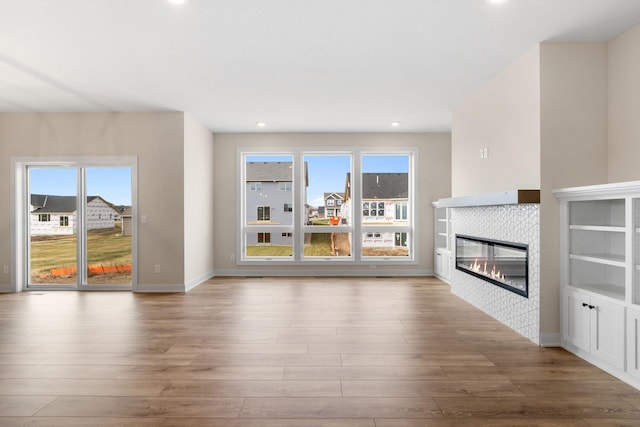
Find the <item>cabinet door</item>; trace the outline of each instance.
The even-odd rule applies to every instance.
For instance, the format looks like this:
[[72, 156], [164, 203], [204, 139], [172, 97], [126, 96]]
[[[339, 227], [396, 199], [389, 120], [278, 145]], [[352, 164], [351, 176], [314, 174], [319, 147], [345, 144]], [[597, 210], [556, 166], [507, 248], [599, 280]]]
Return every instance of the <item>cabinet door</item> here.
[[640, 378], [640, 312], [629, 309], [626, 314], [627, 322], [627, 364], [626, 369], [628, 373], [636, 377]]
[[436, 275], [441, 276], [442, 276], [442, 272], [443, 256], [440, 252], [436, 250], [435, 254], [434, 263], [434, 270]]
[[588, 310], [591, 314], [591, 350], [592, 354], [616, 367], [620, 369], [624, 369], [625, 329], [625, 314], [624, 307], [618, 304], [592, 297], [591, 304], [592, 309]]
[[564, 330], [564, 340], [570, 344], [586, 352], [590, 352], [590, 311], [588, 307], [589, 303], [589, 297], [577, 292], [568, 291], [564, 300], [565, 307]]
[[442, 263], [441, 268], [441, 276], [448, 280], [450, 279], [450, 260], [451, 254], [450, 256], [450, 251], [443, 251], [441, 254], [441, 259]]

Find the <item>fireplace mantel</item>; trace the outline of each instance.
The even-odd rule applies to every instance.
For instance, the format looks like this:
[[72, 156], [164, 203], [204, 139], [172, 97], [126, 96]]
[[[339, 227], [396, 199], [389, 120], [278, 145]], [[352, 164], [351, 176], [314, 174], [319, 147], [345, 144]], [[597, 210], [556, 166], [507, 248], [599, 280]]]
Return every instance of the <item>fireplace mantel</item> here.
[[531, 203], [540, 204], [540, 190], [529, 190], [520, 189], [514, 190], [483, 194], [442, 199], [438, 199], [436, 207], [449, 207], [453, 208], [464, 207], [484, 206], [505, 205], [513, 205], [527, 203]]

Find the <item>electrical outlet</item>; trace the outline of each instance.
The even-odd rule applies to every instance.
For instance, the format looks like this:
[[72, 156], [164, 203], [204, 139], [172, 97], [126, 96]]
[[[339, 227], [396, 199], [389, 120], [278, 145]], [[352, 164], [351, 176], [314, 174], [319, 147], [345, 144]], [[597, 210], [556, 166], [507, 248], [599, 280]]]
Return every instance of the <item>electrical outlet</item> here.
[[229, 256], [229, 260], [231, 261], [235, 261], [235, 254], [231, 253]]
[[480, 159], [483, 159], [484, 157], [484, 149], [480, 149], [479, 152], [480, 150]]
[[140, 218], [140, 223], [144, 224], [145, 223], [147, 222], [147, 216], [145, 215], [141, 215]]
[[3, 272], [4, 274], [8, 274], [9, 272], [9, 267], [8, 265], [4, 265], [3, 268]]
[[484, 148], [483, 149], [483, 156], [485, 159], [488, 158], [488, 148], [486, 147]]
[[154, 269], [155, 273], [160, 273], [160, 265], [155, 265]]

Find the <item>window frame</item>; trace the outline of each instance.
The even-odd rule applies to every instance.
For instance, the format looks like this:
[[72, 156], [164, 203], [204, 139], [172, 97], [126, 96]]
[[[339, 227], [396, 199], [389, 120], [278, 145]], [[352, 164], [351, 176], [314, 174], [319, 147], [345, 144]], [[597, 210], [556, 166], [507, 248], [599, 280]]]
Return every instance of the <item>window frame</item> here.
[[[271, 206], [267, 205], [260, 205], [256, 206], [257, 211], [256, 214], [256, 221], [261, 222], [270, 222], [271, 220]], [[265, 218], [265, 210], [268, 211], [266, 220]]]
[[278, 183], [278, 191], [287, 192], [293, 191], [293, 183], [288, 181], [282, 181]]
[[[418, 253], [417, 240], [412, 237], [418, 235], [418, 224], [414, 207], [419, 206], [417, 193], [415, 189], [418, 178], [416, 163], [419, 154], [418, 147], [405, 146], [399, 147], [276, 147], [269, 148], [243, 147], [237, 149], [238, 173], [238, 199], [236, 265], [273, 265], [282, 264], [307, 265], [330, 264], [369, 265], [373, 264], [394, 265], [418, 264]], [[321, 156], [338, 155], [347, 155], [351, 157], [350, 183], [352, 220], [352, 224], [324, 225], [312, 225], [306, 222], [306, 188], [303, 184], [308, 177], [303, 167], [305, 156]], [[363, 224], [362, 210], [362, 157], [371, 155], [382, 156], [408, 156], [408, 177], [407, 220], [399, 224]], [[248, 223], [246, 219], [247, 188], [246, 173], [247, 158], [255, 156], [290, 156], [293, 163], [293, 180], [291, 184], [293, 212], [292, 217], [292, 224], [274, 224]], [[350, 233], [351, 251], [350, 256], [320, 256], [316, 257], [304, 256], [304, 235], [310, 233], [328, 233]], [[292, 256], [246, 256], [248, 234], [261, 233], [292, 233]], [[406, 240], [409, 251], [409, 256], [371, 256], [362, 254], [365, 233], [406, 233]], [[353, 206], [360, 206], [361, 209], [354, 211]]]

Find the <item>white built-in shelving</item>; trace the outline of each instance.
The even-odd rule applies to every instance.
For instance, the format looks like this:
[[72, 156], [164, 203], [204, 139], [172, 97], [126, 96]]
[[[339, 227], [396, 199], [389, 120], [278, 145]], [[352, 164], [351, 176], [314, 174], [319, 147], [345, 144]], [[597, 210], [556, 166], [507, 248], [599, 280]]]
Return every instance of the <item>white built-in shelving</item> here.
[[640, 181], [633, 182], [561, 189], [553, 192], [560, 202], [561, 214], [561, 292], [562, 346], [640, 389]]
[[434, 202], [434, 272], [437, 277], [447, 282], [450, 280], [450, 273], [452, 258], [452, 240], [450, 216], [450, 208], [440, 206]]

